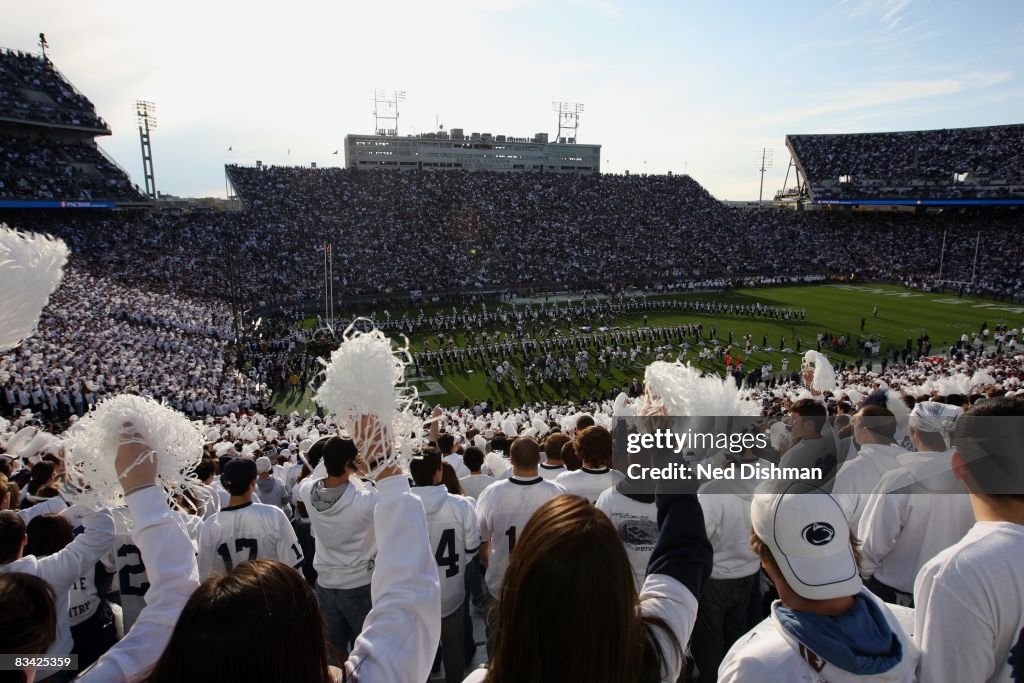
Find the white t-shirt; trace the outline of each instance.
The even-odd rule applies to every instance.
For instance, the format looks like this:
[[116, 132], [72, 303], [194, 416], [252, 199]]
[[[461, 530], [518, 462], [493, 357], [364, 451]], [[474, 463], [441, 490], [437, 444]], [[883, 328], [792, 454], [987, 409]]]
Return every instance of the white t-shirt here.
[[448, 463], [455, 471], [456, 476], [459, 478], [469, 476], [470, 470], [465, 465], [461, 454], [452, 452], [442, 458], [443, 462]]
[[539, 463], [538, 472], [541, 477], [547, 480], [554, 480], [561, 474], [567, 471], [565, 465], [549, 465], [545, 463]]
[[704, 516], [706, 532], [714, 551], [714, 559], [711, 579], [735, 579], [748, 577], [756, 573], [760, 566], [760, 560], [751, 547], [750, 541], [752, 528], [750, 511], [754, 482], [721, 479], [709, 481], [698, 490], [698, 497]]
[[462, 608], [465, 597], [465, 567], [480, 548], [480, 530], [473, 503], [467, 498], [450, 494], [443, 485], [416, 487], [411, 490], [422, 502], [425, 510], [431, 549], [438, 568], [438, 573], [441, 584], [441, 613], [444, 618]]
[[199, 535], [199, 555], [198, 562], [200, 579], [204, 580], [211, 575], [230, 572], [236, 565], [247, 560], [262, 559], [275, 559], [296, 568], [301, 566], [303, 558], [302, 551], [292, 527], [284, 513], [277, 507], [252, 502], [224, 508], [203, 522]]
[[548, 482], [538, 476], [531, 479], [523, 479], [514, 476], [496, 483], [484, 490], [479, 497], [476, 510], [479, 521], [481, 542], [489, 543], [489, 555], [486, 574], [486, 584], [491, 595], [497, 598], [500, 594], [501, 584], [517, 534], [521, 532], [535, 511], [551, 498], [565, 493], [564, 489], [555, 482]]
[[651, 554], [658, 537], [657, 512], [653, 499], [648, 503], [640, 502], [621, 493], [614, 487], [610, 487], [601, 494], [596, 503], [596, 507], [606, 514], [614, 525], [625, 548], [632, 568], [638, 593], [644, 582]]
[[1017, 678], [1024, 672], [1024, 601], [1024, 526], [1007, 522], [983, 522], [976, 523], [961, 541], [940, 553], [922, 568], [915, 583], [915, 638], [922, 652], [918, 678], [929, 683], [1009, 682], [1015, 677], [1008, 660], [1011, 649], [1015, 648]]
[[477, 499], [484, 489], [485, 489], [497, 480], [489, 475], [483, 474], [471, 474], [459, 479], [460, 484], [466, 496]]
[[625, 477], [619, 472], [610, 468], [590, 469], [585, 467], [575, 471], [565, 471], [558, 475], [554, 481], [565, 489], [567, 493], [587, 498], [591, 503], [595, 503], [601, 494], [607, 489], [615, 485]]

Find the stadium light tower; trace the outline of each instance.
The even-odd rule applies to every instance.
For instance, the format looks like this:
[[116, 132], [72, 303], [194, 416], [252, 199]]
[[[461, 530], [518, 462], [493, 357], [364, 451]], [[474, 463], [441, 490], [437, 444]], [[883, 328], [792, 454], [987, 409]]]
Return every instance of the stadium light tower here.
[[373, 113], [375, 118], [375, 134], [383, 136], [398, 136], [399, 102], [406, 100], [406, 91], [389, 91], [377, 89], [375, 93], [374, 100], [375, 104]]
[[765, 171], [773, 166], [773, 149], [769, 148], [763, 148], [759, 151], [758, 155], [760, 162], [760, 174], [759, 207], [761, 206], [763, 199], [763, 187]]
[[137, 124], [138, 122], [145, 183], [145, 193], [151, 200], [157, 200], [157, 195], [153, 165], [151, 145], [150, 130], [157, 128], [157, 121], [155, 115], [156, 108], [154, 103], [138, 99], [135, 104]]
[[[579, 114], [584, 111], [584, 104], [556, 101], [552, 103], [552, 110], [558, 112], [559, 116], [558, 123], [558, 132], [555, 139], [558, 143], [564, 136], [570, 144], [575, 144], [577, 137], [577, 131], [579, 123]], [[566, 135], [562, 136], [564, 130]]]

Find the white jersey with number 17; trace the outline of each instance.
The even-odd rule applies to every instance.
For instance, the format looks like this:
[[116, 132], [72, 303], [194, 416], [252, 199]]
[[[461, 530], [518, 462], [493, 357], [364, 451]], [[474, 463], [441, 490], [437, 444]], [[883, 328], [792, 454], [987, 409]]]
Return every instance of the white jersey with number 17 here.
[[273, 559], [297, 568], [301, 565], [303, 558], [302, 552], [293, 528], [284, 513], [278, 507], [251, 502], [240, 505], [223, 508], [205, 521], [200, 528], [198, 564], [200, 580], [204, 580], [211, 575], [228, 573], [238, 564], [245, 561], [259, 559]]
[[480, 523], [481, 541], [489, 544], [489, 555], [486, 574], [487, 589], [493, 597], [498, 597], [510, 554], [515, 544], [517, 535], [521, 533], [526, 524], [537, 509], [551, 498], [565, 493], [565, 489], [554, 482], [548, 481], [539, 476], [532, 479], [523, 479], [513, 476], [508, 479], [494, 483], [480, 494], [477, 504], [477, 514]]

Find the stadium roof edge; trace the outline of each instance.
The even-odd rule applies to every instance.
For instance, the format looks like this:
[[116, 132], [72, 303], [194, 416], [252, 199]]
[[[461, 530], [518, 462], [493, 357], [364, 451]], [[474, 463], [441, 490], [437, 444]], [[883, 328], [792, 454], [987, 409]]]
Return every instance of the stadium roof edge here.
[[1007, 124], [1002, 124], [983, 126], [974, 126], [928, 129], [886, 130], [865, 131], [856, 133], [787, 133], [785, 138], [796, 137], [850, 137], [866, 135], [909, 133], [928, 133], [955, 130], [977, 130], [1019, 127], [1024, 128], [1024, 123], [1011, 123]]

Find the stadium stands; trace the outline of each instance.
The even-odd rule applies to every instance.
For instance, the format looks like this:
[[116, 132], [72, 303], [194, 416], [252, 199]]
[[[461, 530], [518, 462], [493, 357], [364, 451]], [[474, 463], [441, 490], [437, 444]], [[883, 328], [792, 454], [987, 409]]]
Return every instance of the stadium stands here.
[[229, 172], [248, 208], [233, 213], [0, 212], [0, 221], [66, 237], [84, 270], [150, 290], [224, 299], [232, 294], [228, 284], [230, 267], [239, 273], [237, 291], [242, 302], [293, 306], [323, 300], [324, 242], [333, 243], [336, 297], [348, 301], [357, 296], [405, 299], [416, 289], [428, 296], [502, 291], [603, 289], [615, 284], [684, 289], [709, 278], [735, 281], [745, 276], [822, 274], [886, 280], [916, 285], [937, 280], [945, 235], [942, 280], [971, 281], [977, 235], [981, 235], [976, 283], [964, 291], [1004, 298], [1024, 299], [1024, 246], [1019, 238], [1021, 218], [1012, 210], [965, 213], [868, 215], [831, 211], [751, 211], [730, 208], [714, 200], [692, 178], [680, 177], [512, 175], [460, 172], [374, 173], [328, 169], [271, 168], [264, 170], [230, 167]]
[[785, 142], [807, 182], [814, 201], [843, 199], [942, 200], [991, 200], [1024, 198], [1024, 124], [973, 128], [833, 135], [788, 135]]
[[96, 113], [94, 105], [71, 85], [55, 68], [49, 60], [31, 54], [9, 50], [0, 50], [0, 119], [49, 126], [64, 126], [88, 130], [95, 133], [109, 135], [109, 126]]
[[126, 173], [97, 146], [94, 137], [111, 134], [109, 127], [96, 113], [93, 104], [73, 87], [55, 68], [50, 61], [33, 55], [11, 51], [0, 51], [0, 199], [11, 201], [105, 201], [137, 203], [144, 199], [133, 187]]

